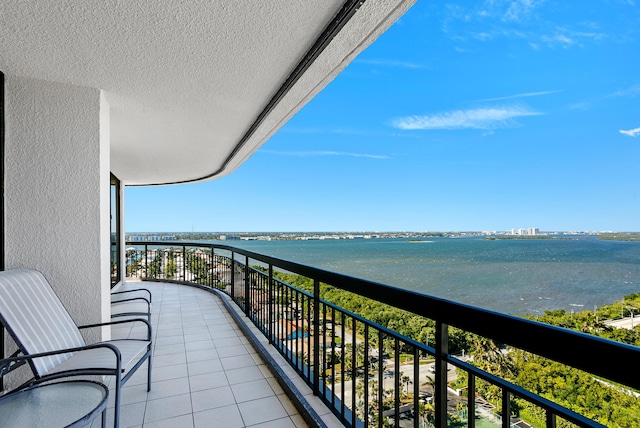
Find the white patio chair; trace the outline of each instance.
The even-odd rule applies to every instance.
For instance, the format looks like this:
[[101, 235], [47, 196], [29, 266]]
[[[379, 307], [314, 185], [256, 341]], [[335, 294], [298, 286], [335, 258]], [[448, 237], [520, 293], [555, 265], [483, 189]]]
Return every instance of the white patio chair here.
[[[144, 362], [148, 361], [147, 391], [151, 386], [151, 356], [152, 348], [150, 324], [145, 319], [122, 320], [84, 326], [76, 325], [43, 275], [39, 271], [28, 269], [18, 269], [0, 272], [0, 320], [19, 348], [19, 353], [30, 356], [29, 363], [36, 382], [78, 375], [107, 375], [115, 377], [115, 388], [114, 427], [119, 425], [121, 387]], [[143, 339], [125, 339], [99, 342], [94, 344], [87, 344], [80, 333], [80, 329], [127, 323], [129, 322], [145, 323], [147, 327], [147, 337]]]
[[152, 295], [150, 290], [145, 288], [134, 288], [132, 289], [120, 289], [111, 292], [111, 302], [115, 303], [131, 299], [142, 299], [146, 301], [151, 305], [152, 299]]
[[128, 317], [125, 319], [144, 317], [151, 323], [151, 318], [152, 294], [148, 289], [142, 288], [137, 288], [111, 292], [111, 317], [114, 318]]

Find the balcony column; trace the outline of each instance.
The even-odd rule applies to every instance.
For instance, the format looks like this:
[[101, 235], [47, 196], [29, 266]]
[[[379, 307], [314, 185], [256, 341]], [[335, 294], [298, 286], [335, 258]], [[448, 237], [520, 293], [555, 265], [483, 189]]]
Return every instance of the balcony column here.
[[[109, 320], [110, 250], [109, 222], [110, 211], [109, 106], [101, 90], [5, 74], [5, 81], [5, 252], [7, 269], [26, 267], [40, 270], [49, 281], [77, 324], [87, 324]], [[87, 334], [88, 341], [104, 338], [107, 333], [98, 331]]]

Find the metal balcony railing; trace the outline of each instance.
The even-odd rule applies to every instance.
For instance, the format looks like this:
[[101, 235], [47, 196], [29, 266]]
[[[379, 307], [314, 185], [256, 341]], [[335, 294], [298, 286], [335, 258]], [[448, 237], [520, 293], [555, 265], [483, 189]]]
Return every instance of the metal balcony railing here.
[[[513, 416], [521, 399], [536, 408], [548, 428], [558, 425], [603, 426], [597, 422], [477, 367], [462, 356], [450, 354], [451, 332], [455, 329], [581, 370], [600, 380], [620, 385], [629, 391], [640, 390], [640, 371], [633, 368], [640, 359], [640, 348], [512, 316], [497, 313], [259, 254], [225, 245], [194, 243], [128, 242], [126, 253], [126, 276], [154, 280], [185, 282], [218, 289], [229, 295], [344, 425], [352, 427], [418, 427], [475, 426], [480, 422], [505, 427], [528, 425]], [[424, 344], [370, 321], [321, 298], [321, 290], [340, 289], [426, 318], [431, 334]], [[478, 396], [477, 387], [482, 381], [501, 391], [498, 408]], [[454, 394], [449, 387], [449, 377], [456, 373], [466, 376], [466, 387]], [[312, 285], [296, 287], [278, 278], [282, 272], [298, 275]]]

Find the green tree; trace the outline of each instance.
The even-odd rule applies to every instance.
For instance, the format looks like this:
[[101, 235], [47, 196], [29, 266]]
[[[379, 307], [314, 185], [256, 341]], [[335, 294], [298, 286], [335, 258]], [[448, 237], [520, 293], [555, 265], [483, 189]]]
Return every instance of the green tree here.
[[400, 378], [401, 382], [405, 385], [405, 395], [408, 396], [409, 394], [409, 385], [413, 383], [410, 377], [402, 372], [401, 372], [398, 374], [402, 377]]

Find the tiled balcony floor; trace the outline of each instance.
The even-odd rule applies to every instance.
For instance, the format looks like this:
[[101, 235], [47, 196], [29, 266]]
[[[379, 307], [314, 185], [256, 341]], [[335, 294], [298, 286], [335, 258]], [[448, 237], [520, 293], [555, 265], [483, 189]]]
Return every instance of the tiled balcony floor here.
[[[227, 428], [242, 427], [304, 427], [308, 425], [288, 397], [266, 364], [242, 332], [220, 298], [205, 290], [183, 285], [148, 282], [127, 282], [127, 288], [145, 287], [151, 290], [153, 295], [152, 317], [153, 339], [152, 387], [150, 392], [146, 391], [147, 364], [140, 367], [134, 376], [123, 386], [121, 404], [121, 427], [164, 427], [197, 428], [214, 426]], [[290, 367], [283, 367], [299, 389], [300, 396], [306, 397], [327, 427], [342, 426], [311, 392]], [[108, 426], [113, 426], [113, 391], [108, 412]], [[111, 332], [114, 338], [126, 336], [131, 332], [122, 328]], [[98, 422], [94, 422], [93, 427], [101, 426]], [[274, 349], [275, 357], [280, 357]]]

